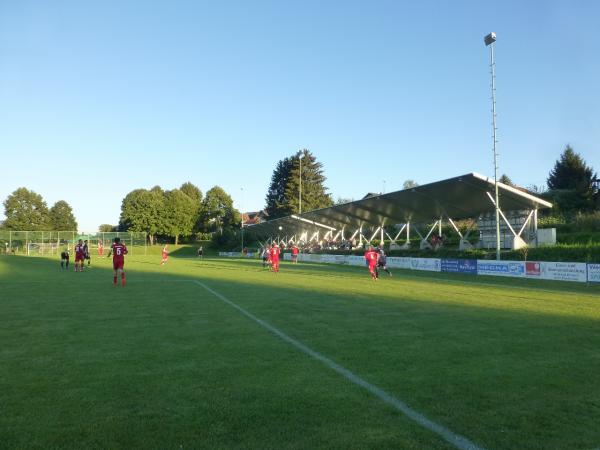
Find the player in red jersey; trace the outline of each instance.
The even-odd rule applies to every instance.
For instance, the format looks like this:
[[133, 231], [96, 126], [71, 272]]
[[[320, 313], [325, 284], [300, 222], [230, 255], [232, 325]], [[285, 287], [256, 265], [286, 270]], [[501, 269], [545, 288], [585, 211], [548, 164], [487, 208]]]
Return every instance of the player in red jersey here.
[[377, 265], [379, 254], [374, 250], [372, 246], [369, 246], [367, 250], [364, 255], [364, 257], [367, 263], [367, 266], [373, 280], [376, 281], [378, 277], [377, 276]]
[[277, 243], [275, 243], [271, 248], [270, 252], [271, 256], [271, 262], [272, 268], [274, 272], [279, 272], [279, 259], [280, 251], [279, 247]]
[[168, 246], [169, 245], [165, 244], [162, 250], [162, 258], [161, 265], [163, 265], [167, 262], [168, 258]]
[[75, 272], [82, 272], [83, 270], [83, 264], [85, 257], [85, 252], [83, 242], [80, 238], [74, 248], [75, 252], [75, 262], [74, 264]]
[[98, 256], [103, 256], [104, 247], [102, 242], [103, 241], [99, 240], [97, 245], [98, 251]]
[[123, 288], [125, 285], [124, 261], [124, 257], [128, 252], [125, 244], [121, 243], [119, 237], [116, 237], [107, 256], [107, 258], [113, 255], [113, 268], [114, 270], [113, 283], [116, 288], [119, 269], [121, 272], [121, 284]]
[[291, 250], [291, 253], [292, 263], [295, 264], [297, 263], [298, 253], [299, 255], [299, 249], [296, 244], [294, 244]]

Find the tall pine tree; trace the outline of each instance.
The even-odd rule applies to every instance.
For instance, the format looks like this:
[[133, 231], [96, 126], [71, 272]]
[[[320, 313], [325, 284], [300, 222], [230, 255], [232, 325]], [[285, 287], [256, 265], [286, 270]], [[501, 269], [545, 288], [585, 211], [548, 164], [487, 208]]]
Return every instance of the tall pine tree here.
[[278, 162], [272, 176], [271, 181], [266, 198], [266, 211], [271, 219], [289, 215], [289, 211], [285, 195], [285, 188], [290, 177], [290, 173], [293, 165], [292, 157], [287, 157]]
[[268, 193], [266, 209], [271, 219], [297, 213], [299, 212], [300, 190], [300, 176], [302, 187], [302, 211], [304, 212], [325, 207], [331, 206], [333, 201], [324, 184], [326, 179], [323, 173], [323, 166], [309, 150], [303, 149], [292, 156], [281, 160], [274, 171]]
[[594, 190], [593, 181], [596, 177], [593, 169], [586, 164], [582, 157], [578, 154], [568, 145], [555, 164], [549, 175], [547, 182], [550, 191], [548, 194], [557, 204], [560, 209], [567, 210], [587, 210], [593, 208], [594, 204], [593, 200]]

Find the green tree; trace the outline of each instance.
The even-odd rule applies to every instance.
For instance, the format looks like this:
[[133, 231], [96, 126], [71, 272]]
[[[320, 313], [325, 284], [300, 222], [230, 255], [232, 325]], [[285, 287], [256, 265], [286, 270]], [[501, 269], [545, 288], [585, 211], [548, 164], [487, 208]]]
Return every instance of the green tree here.
[[207, 192], [202, 204], [200, 218], [200, 224], [199, 228], [206, 232], [216, 232], [223, 233], [223, 229], [230, 229], [239, 226], [241, 222], [241, 218], [240, 214], [233, 206], [233, 200], [220, 186], [215, 186]]
[[200, 189], [192, 183], [190, 182], [185, 182], [187, 183], [183, 183], [179, 189], [181, 191], [189, 197], [199, 204], [202, 202], [202, 193]]
[[302, 211], [305, 212], [331, 206], [333, 205], [333, 200], [324, 184], [326, 179], [323, 173], [323, 166], [310, 151], [306, 149], [301, 149], [292, 159], [292, 168], [285, 187], [285, 197], [287, 206], [290, 214], [299, 213], [300, 176], [302, 181], [301, 191]]
[[274, 219], [280, 217], [290, 214], [290, 209], [286, 197], [285, 191], [293, 165], [293, 157], [286, 157], [278, 162], [271, 179], [266, 198], [266, 205], [265, 209], [268, 214], [270, 219]]
[[594, 186], [593, 181], [596, 177], [593, 169], [586, 164], [582, 157], [578, 154], [568, 145], [555, 164], [549, 175], [547, 182], [549, 190], [547, 194], [558, 206], [561, 210], [588, 210], [594, 208]]
[[503, 174], [498, 180], [498, 182], [502, 183], [509, 186], [515, 186], [511, 179], [505, 174]]
[[339, 205], [349, 203], [354, 201], [354, 199], [352, 198], [345, 198], [337, 196], [339, 197], [334, 201], [334, 205]]
[[6, 218], [2, 227], [9, 230], [45, 231], [51, 229], [48, 207], [42, 196], [24, 187], [20, 187], [8, 196], [4, 203]]
[[153, 244], [156, 233], [162, 233], [165, 228], [165, 213], [164, 215], [165, 204], [164, 193], [160, 187], [156, 186], [149, 191], [145, 189], [137, 189], [127, 194], [122, 203], [119, 228], [126, 231], [143, 232], [147, 233], [151, 244]]
[[326, 179], [323, 173], [323, 166], [309, 150], [303, 149], [292, 156], [279, 161], [273, 173], [266, 199], [266, 209], [270, 219], [281, 217], [299, 212], [300, 198], [300, 178], [301, 176], [302, 211], [304, 212], [333, 205], [334, 201], [324, 185]]
[[193, 221], [195, 225], [193, 231], [198, 231], [197, 225], [199, 221], [200, 216], [200, 212], [203, 198], [201, 190], [196, 186], [190, 182], [187, 182], [181, 185], [180, 190], [185, 194], [192, 199], [195, 207], [193, 213], [194, 217]]
[[403, 188], [404, 190], [409, 189], [416, 187], [420, 186], [419, 185], [417, 182], [411, 179], [407, 179], [403, 184]]
[[49, 218], [52, 229], [57, 231], [64, 230], [73, 230], [77, 231], [78, 225], [70, 205], [65, 200], [59, 200], [49, 209]]
[[175, 240], [177, 246], [180, 236], [185, 237], [191, 235], [196, 220], [198, 207], [194, 200], [179, 189], [176, 189], [166, 192], [164, 200], [165, 210], [163, 226], [163, 233], [173, 237]]
[[99, 232], [111, 232], [116, 231], [118, 227], [110, 224], [101, 224], [99, 227]]

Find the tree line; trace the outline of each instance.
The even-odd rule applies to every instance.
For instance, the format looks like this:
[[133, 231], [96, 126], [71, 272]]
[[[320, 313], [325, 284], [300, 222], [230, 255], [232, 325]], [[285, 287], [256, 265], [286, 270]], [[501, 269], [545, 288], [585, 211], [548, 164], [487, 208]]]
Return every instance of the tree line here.
[[24, 187], [20, 187], [8, 196], [4, 202], [5, 214], [6, 219], [1, 223], [1, 228], [5, 230], [49, 231], [58, 230], [66, 231], [77, 230], [77, 223], [71, 207], [66, 201], [62, 200], [57, 201], [50, 209], [41, 195]]
[[233, 199], [221, 187], [215, 186], [208, 191], [204, 197], [199, 188], [190, 182], [186, 182], [178, 188], [170, 190], [163, 190], [159, 185], [149, 189], [136, 189], [128, 193], [123, 200], [118, 229], [127, 231], [144, 232], [149, 236], [150, 244], [154, 243], [156, 236], [165, 236], [172, 237], [177, 245], [180, 237], [204, 237], [216, 233], [222, 234], [228, 230], [239, 226], [241, 219], [241, 215], [233, 206]]
[[[203, 195], [201, 190], [189, 181], [175, 189], [165, 190], [159, 186], [148, 189], [136, 189], [128, 193], [122, 201], [119, 225], [102, 224], [99, 231], [126, 231], [143, 232], [148, 235], [152, 244], [158, 236], [172, 237], [177, 244], [181, 237], [207, 238], [215, 234], [222, 236], [235, 234], [241, 223], [240, 213], [233, 206], [233, 199], [220, 186], [214, 186]], [[335, 203], [325, 184], [326, 180], [323, 166], [309, 150], [303, 149], [277, 162], [275, 166], [267, 192], [265, 210], [271, 219], [330, 206], [351, 200], [338, 198]], [[529, 186], [527, 190], [552, 202], [555, 208], [549, 214], [571, 214], [600, 210], [599, 180], [597, 174], [571, 146], [567, 146], [556, 161], [547, 178], [547, 186]], [[62, 230], [77, 230], [77, 223], [72, 208], [65, 200], [59, 200], [50, 209], [41, 195], [22, 186], [8, 196], [4, 203], [6, 220], [0, 225], [2, 229], [39, 231]], [[405, 189], [419, 185], [413, 179], [404, 182]], [[505, 184], [514, 185], [508, 176], [504, 175], [499, 180]]]

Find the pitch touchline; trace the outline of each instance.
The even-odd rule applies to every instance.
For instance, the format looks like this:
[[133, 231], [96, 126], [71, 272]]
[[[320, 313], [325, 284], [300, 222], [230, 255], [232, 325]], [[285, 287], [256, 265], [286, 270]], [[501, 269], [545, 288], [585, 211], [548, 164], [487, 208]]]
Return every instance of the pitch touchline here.
[[301, 342], [289, 336], [277, 328], [265, 321], [255, 316], [243, 308], [219, 293], [215, 291], [200, 281], [195, 280], [194, 282], [212, 294], [220, 300], [234, 308], [248, 318], [257, 323], [286, 342], [290, 344], [323, 364], [341, 375], [351, 382], [365, 389], [402, 413], [406, 416], [425, 428], [435, 433], [459, 449], [464, 450], [483, 450], [483, 448], [478, 446], [466, 438], [453, 432], [445, 427], [437, 423], [432, 421], [382, 389], [368, 382], [359, 376], [320, 353], [310, 348]]

